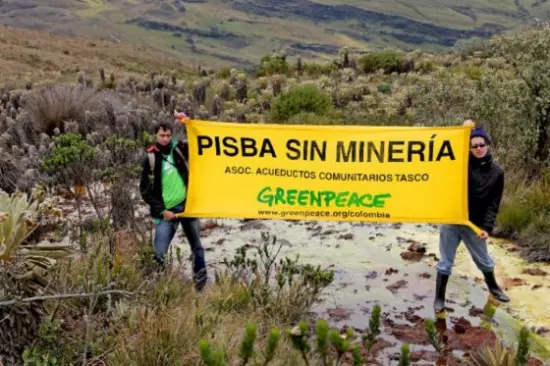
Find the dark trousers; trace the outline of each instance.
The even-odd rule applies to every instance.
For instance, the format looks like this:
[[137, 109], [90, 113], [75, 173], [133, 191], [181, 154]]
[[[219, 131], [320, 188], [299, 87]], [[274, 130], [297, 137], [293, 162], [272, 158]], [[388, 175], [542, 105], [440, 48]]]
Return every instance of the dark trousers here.
[[[196, 218], [180, 218], [172, 220], [162, 220], [156, 224], [155, 234], [153, 243], [156, 260], [163, 264], [170, 245], [180, 224], [183, 229], [187, 239], [190, 245], [193, 257], [193, 270], [195, 283], [198, 290], [202, 290], [207, 280], [207, 274], [205, 262], [205, 254], [200, 237], [200, 221]], [[179, 213], [183, 212], [183, 205], [179, 205], [170, 210], [175, 213]]]

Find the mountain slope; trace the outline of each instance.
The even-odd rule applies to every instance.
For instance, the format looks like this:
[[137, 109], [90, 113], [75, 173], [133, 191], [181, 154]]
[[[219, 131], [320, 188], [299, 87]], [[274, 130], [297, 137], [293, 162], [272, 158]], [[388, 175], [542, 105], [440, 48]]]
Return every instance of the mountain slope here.
[[459, 5], [455, 0], [78, 0], [50, 0], [46, 6], [43, 0], [0, 0], [0, 23], [16, 26], [89, 37], [112, 39], [116, 42], [144, 44], [165, 52], [218, 66], [222, 64], [244, 64], [258, 61], [261, 56], [275, 49], [285, 49], [288, 54], [300, 54], [304, 57], [322, 57], [335, 53], [343, 46], [364, 50], [388, 46], [433, 50], [451, 46], [460, 38], [483, 37], [520, 25], [536, 17], [545, 18], [550, 6], [548, 0], [461, 0]]

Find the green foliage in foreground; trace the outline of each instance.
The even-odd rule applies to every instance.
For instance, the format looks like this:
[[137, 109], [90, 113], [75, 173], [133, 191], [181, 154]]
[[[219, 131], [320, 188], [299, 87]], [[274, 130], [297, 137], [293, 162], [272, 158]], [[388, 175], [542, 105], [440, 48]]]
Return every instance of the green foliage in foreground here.
[[[343, 334], [336, 329], [330, 329], [327, 321], [322, 319], [316, 321], [313, 340], [310, 334], [308, 323], [302, 320], [294, 327], [283, 334], [291, 343], [294, 349], [300, 356], [306, 365], [318, 364], [325, 365], [340, 365], [344, 359], [345, 355], [350, 353], [355, 366], [364, 365], [366, 360], [362, 350], [366, 350], [366, 355], [372, 346], [371, 342], [376, 342], [376, 335], [380, 334], [380, 306], [376, 305], [372, 311], [369, 330], [362, 337], [357, 338], [353, 329], [349, 327]], [[253, 364], [267, 365], [276, 359], [277, 348], [281, 339], [281, 331], [275, 327], [268, 332], [266, 342], [263, 350], [255, 349], [255, 343], [258, 336], [256, 323], [247, 323], [238, 355], [241, 365]], [[207, 339], [203, 339], [199, 343], [201, 358], [206, 366], [226, 366], [231, 364], [226, 352], [222, 349], [213, 349]], [[405, 361], [408, 353], [403, 353]]]

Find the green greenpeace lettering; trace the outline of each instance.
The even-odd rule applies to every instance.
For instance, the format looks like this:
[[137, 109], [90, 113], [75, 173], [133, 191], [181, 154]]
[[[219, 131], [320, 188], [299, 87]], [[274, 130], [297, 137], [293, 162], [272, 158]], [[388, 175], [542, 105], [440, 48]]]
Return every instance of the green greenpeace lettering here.
[[290, 189], [286, 190], [279, 187], [273, 188], [268, 186], [261, 189], [257, 196], [258, 202], [266, 204], [270, 206], [281, 204], [295, 206], [307, 206], [328, 207], [332, 205], [343, 208], [348, 207], [383, 208], [385, 204], [385, 199], [390, 198], [392, 194], [386, 193], [376, 194], [351, 192], [347, 191], [337, 192], [327, 190], [319, 191]]

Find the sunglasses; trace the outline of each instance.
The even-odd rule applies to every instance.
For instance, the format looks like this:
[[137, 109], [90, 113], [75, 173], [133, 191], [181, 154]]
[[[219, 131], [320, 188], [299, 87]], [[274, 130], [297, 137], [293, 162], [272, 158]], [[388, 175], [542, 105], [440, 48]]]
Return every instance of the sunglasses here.
[[472, 149], [483, 148], [487, 146], [488, 145], [483, 143], [481, 144], [477, 144], [471, 145], [471, 147]]

